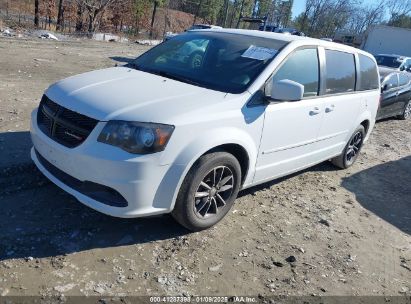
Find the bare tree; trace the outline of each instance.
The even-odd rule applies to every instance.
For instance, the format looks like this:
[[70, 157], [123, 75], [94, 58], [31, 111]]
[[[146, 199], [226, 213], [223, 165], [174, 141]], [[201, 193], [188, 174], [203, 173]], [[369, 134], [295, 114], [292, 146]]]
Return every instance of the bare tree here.
[[387, 6], [392, 19], [393, 16], [409, 15], [407, 14], [411, 13], [411, 0], [388, 0], [387, 2]]
[[76, 32], [81, 32], [83, 29], [83, 19], [84, 5], [81, 1], [77, 1], [76, 19], [76, 29], [75, 27]]
[[68, 30], [71, 34], [73, 24], [75, 27], [77, 20], [77, 5], [76, 1], [70, 0], [68, 1], [64, 1], [64, 8], [63, 25], [63, 29], [64, 31], [67, 25]]
[[93, 33], [91, 32], [95, 32], [97, 25], [98, 21], [104, 12], [107, 7], [111, 4], [115, 2], [115, 0], [77, 0], [78, 4], [82, 7], [84, 7], [87, 12], [88, 18], [88, 32]]
[[64, 0], [59, 0], [58, 10], [57, 21], [57, 25], [56, 29], [59, 30], [63, 29], [62, 28], [63, 22], [63, 14], [64, 8], [63, 4]]
[[39, 18], [40, 20], [39, 15], [40, 17], [39, 10], [39, 0], [35, 0], [35, 14], [34, 23], [36, 27], [39, 27]]
[[163, 5], [164, 4], [164, 0], [153, 0], [153, 8], [151, 21], [150, 32], [150, 36], [152, 39], [153, 35], [154, 26], [155, 18], [157, 10], [158, 7]]
[[296, 18], [295, 22], [296, 26], [310, 36], [317, 37], [332, 37], [336, 31], [346, 28], [351, 21], [357, 10], [361, 8], [357, 6], [357, 0], [307, 0], [305, 10], [301, 15]]
[[372, 6], [358, 7], [353, 14], [350, 19], [351, 19], [349, 25], [347, 26], [353, 33], [360, 34], [364, 32], [368, 28], [373, 25], [377, 24], [382, 23], [386, 11], [385, 0], [380, 0], [380, 2], [376, 4], [378, 5]]

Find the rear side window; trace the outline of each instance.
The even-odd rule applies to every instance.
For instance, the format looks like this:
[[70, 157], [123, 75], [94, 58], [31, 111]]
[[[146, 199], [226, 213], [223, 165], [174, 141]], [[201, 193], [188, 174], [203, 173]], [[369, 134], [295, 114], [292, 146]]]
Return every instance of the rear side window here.
[[399, 74], [399, 86], [403, 86], [408, 84], [410, 82], [410, 78], [407, 75], [403, 74]]
[[299, 83], [304, 85], [304, 97], [318, 96], [319, 88], [319, 65], [317, 49], [311, 48], [309, 49], [301, 49], [296, 51], [288, 57], [283, 65], [279, 69], [273, 77], [273, 81], [278, 81], [288, 79]]
[[365, 55], [359, 54], [360, 76], [360, 83], [359, 90], [362, 91], [377, 89], [379, 88], [379, 84], [378, 77], [377, 67], [373, 60]]
[[356, 77], [355, 62], [354, 55], [352, 54], [339, 51], [330, 50], [326, 50], [326, 95], [342, 93], [351, 92], [355, 90]]

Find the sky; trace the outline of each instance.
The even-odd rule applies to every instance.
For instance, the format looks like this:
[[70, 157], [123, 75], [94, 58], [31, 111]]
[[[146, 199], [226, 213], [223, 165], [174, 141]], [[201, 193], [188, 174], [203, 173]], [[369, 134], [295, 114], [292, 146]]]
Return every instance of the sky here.
[[305, 7], [306, 0], [294, 0], [292, 12], [293, 17], [295, 17], [297, 16], [304, 11]]
[[[305, 7], [306, 0], [294, 0], [293, 7], [292, 16], [295, 17], [297, 16], [304, 11]], [[372, 4], [376, 1], [374, 0], [363, 0], [363, 3], [366, 4]], [[401, 1], [403, 0], [398, 0]]]

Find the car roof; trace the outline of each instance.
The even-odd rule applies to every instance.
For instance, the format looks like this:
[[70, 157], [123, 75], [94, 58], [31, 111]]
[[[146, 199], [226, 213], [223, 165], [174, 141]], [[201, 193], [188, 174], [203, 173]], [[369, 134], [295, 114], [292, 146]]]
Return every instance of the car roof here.
[[391, 57], [403, 59], [409, 59], [410, 57], [400, 55], [392, 54], [377, 54], [374, 56], [380, 56]]
[[[337, 43], [318, 39], [301, 36], [291, 35], [285, 35], [281, 33], [254, 30], [234, 29], [230, 29], [225, 28], [217, 30], [211, 29], [205, 29], [200, 31], [205, 32], [224, 33], [259, 37], [273, 39], [290, 43], [293, 42], [299, 43], [301, 45], [316, 45], [340, 50], [352, 53], [356, 53], [363, 54], [369, 57], [373, 57], [370, 53], [353, 47]], [[194, 32], [197, 30], [193, 30], [189, 32]]]
[[399, 71], [395, 69], [391, 68], [383, 67], [379, 66], [379, 71], [381, 79], [382, 78], [384, 78], [390, 74], [394, 73], [398, 73]]
[[209, 24], [196, 23], [196, 24], [191, 25], [195, 27], [196, 26], [208, 27], [213, 28], [219, 28], [219, 29], [223, 27], [220, 26]]
[[400, 71], [396, 69], [384, 67], [379, 66], [378, 68], [379, 68], [380, 77], [383, 78], [387, 77], [389, 75], [394, 73], [399, 74], [401, 74], [407, 76], [409, 78], [411, 77], [410, 73]]

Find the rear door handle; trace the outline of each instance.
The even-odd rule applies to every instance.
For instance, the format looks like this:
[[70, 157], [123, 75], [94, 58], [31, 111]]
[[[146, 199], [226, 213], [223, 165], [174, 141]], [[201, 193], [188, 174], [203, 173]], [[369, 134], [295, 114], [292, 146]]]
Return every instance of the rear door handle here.
[[331, 105], [327, 107], [326, 106], [325, 112], [328, 113], [334, 111], [335, 107], [335, 105]]
[[321, 113], [320, 109], [317, 107], [316, 107], [312, 110], [311, 110], [309, 114], [312, 115], [310, 116], [316, 115]]

